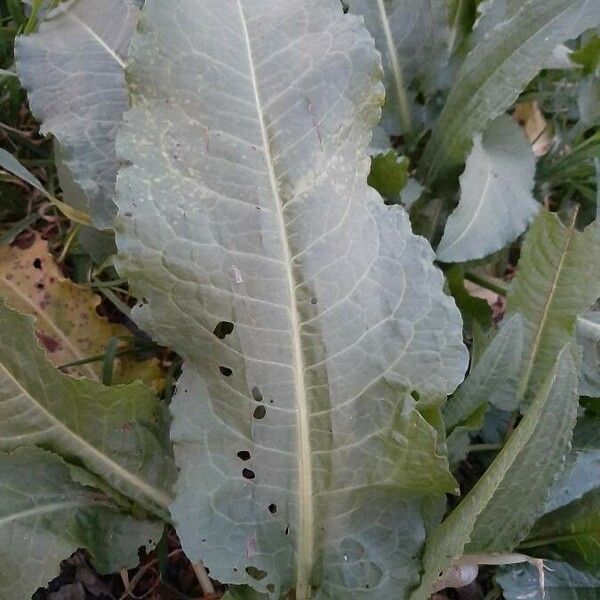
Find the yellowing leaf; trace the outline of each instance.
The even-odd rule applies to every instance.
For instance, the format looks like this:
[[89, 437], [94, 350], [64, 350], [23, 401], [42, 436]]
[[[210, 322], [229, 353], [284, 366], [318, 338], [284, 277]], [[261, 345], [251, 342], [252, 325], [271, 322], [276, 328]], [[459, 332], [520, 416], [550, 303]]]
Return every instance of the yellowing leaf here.
[[[16, 310], [36, 317], [36, 332], [38, 339], [46, 350], [50, 362], [57, 367], [104, 353], [110, 337], [131, 337], [131, 332], [121, 324], [111, 323], [96, 312], [101, 298], [90, 289], [76, 284], [64, 277], [50, 252], [46, 241], [37, 236], [32, 246], [24, 250], [17, 247], [0, 247], [0, 295]], [[140, 362], [118, 357], [115, 361], [114, 380], [121, 383], [140, 379], [159, 388], [163, 373], [156, 359]], [[88, 377], [99, 382], [103, 362], [99, 361], [65, 369], [68, 374]]]

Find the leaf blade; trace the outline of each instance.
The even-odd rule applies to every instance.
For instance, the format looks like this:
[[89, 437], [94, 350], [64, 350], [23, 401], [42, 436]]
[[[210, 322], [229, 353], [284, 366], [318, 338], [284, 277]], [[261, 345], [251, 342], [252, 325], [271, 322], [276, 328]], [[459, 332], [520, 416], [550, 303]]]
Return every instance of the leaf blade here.
[[[509, 552], [525, 535], [541, 512], [547, 491], [564, 459], [575, 424], [578, 402], [575, 366], [570, 347], [566, 346], [561, 352], [555, 368], [540, 390], [524, 418], [494, 461], [472, 490], [434, 533], [426, 546], [424, 560], [425, 572], [420, 584], [411, 596], [411, 600], [427, 600], [439, 574], [465, 553]], [[532, 473], [530, 464], [536, 464], [537, 468]]]
[[436, 90], [439, 73], [448, 61], [450, 32], [448, 8], [446, 3], [437, 3], [430, 0], [421, 1], [409, 0], [347, 0], [351, 13], [363, 16], [367, 27], [375, 39], [376, 47], [382, 55], [387, 93], [382, 118], [382, 126], [390, 137], [412, 132], [420, 117], [415, 99], [419, 91], [428, 96]]
[[581, 232], [576, 231], [573, 218], [568, 228], [563, 226], [557, 216], [544, 211], [536, 219], [524, 241], [518, 274], [511, 284], [507, 298], [507, 314], [512, 315], [518, 313], [522, 315], [525, 329], [524, 344], [524, 356], [519, 393], [522, 398], [534, 393], [537, 387], [552, 367], [556, 353], [574, 336], [577, 317], [587, 311], [600, 295], [600, 281], [593, 265], [600, 256], [600, 234], [597, 227], [592, 226]]
[[532, 195], [535, 173], [535, 158], [520, 129], [510, 117], [500, 117], [493, 122], [483, 135], [475, 135], [474, 146], [468, 158], [465, 170], [460, 179], [461, 197], [458, 206], [448, 218], [442, 239], [437, 249], [438, 260], [445, 262], [462, 262], [482, 258], [499, 250], [522, 234], [538, 212], [539, 206]]
[[15, 58], [17, 73], [28, 94], [31, 109], [35, 117], [42, 122], [42, 134], [52, 133], [60, 143], [65, 168], [72, 174], [75, 183], [85, 192], [85, 198], [71, 194], [66, 200], [77, 209], [91, 215], [95, 225], [104, 228], [111, 226], [115, 211], [112, 199], [117, 168], [117, 163], [114, 145], [117, 127], [128, 105], [124, 71], [127, 49], [137, 21], [139, 9], [133, 0], [108, 0], [99, 3], [93, 0], [77, 0], [52, 11], [33, 34], [17, 37], [15, 44]]
[[[164, 438], [165, 411], [145, 386], [138, 384], [106, 388], [89, 380], [77, 380], [63, 374], [49, 364], [35, 337], [31, 318], [23, 316], [1, 304], [0, 309], [0, 379], [3, 385], [3, 396], [0, 404], [1, 426], [0, 447], [4, 452], [27, 445], [40, 445], [68, 459], [78, 459], [91, 471], [104, 479], [118, 491], [156, 514], [163, 516], [171, 498], [169, 488], [173, 475], [170, 453]], [[12, 342], [16, 339], [21, 341], [17, 351]]]
[[[134, 318], [156, 338], [176, 348], [188, 362], [174, 402], [174, 436], [181, 473], [174, 515], [183, 526], [183, 544], [191, 556], [204, 559], [214, 576], [231, 583], [249, 585], [274, 597], [295, 588], [298, 597], [312, 597], [339, 596], [346, 585], [362, 586], [366, 596], [410, 586], [416, 576], [416, 560], [409, 557], [404, 570], [394, 566], [394, 557], [422, 543], [421, 488], [405, 493], [416, 470], [395, 472], [392, 462], [379, 461], [375, 449], [393, 441], [394, 452], [401, 451], [407, 439], [394, 439], [390, 424], [399, 413], [402, 424], [415, 421], [431, 461], [446, 474], [441, 486], [454, 489], [431, 426], [419, 417], [407, 394], [415, 389], [424, 398], [439, 398], [457, 385], [467, 367], [458, 311], [442, 292], [442, 274], [432, 266], [433, 253], [425, 241], [412, 235], [405, 213], [397, 207], [389, 207], [366, 185], [369, 162], [366, 151], [381, 101], [380, 69], [371, 39], [355, 17], [343, 16], [338, 2], [279, 0], [269, 5], [247, 1], [168, 3], [163, 0], [148, 5], [130, 54], [133, 104], [118, 140], [119, 156], [129, 165], [120, 171], [117, 184], [119, 269], [148, 303], [135, 308]], [[168, 33], [174, 23], [187, 25], [185, 40], [193, 40], [196, 60], [182, 62], [180, 39]], [[366, 394], [375, 394], [377, 409], [368, 417]], [[342, 527], [342, 521], [358, 536], [363, 555]], [[350, 469], [357, 461], [374, 464], [379, 470]], [[366, 525], [369, 510], [381, 513], [381, 520]], [[371, 509], [353, 502], [369, 495]], [[236, 41], [222, 53], [223, 38]], [[219, 511], [205, 511], [218, 497]], [[161, 65], [151, 62], [159, 45]], [[227, 76], [215, 78], [215, 63]], [[207, 486], [197, 486], [200, 469]], [[275, 63], [281, 77], [272, 77]]]
[[518, 368], [521, 362], [523, 343], [523, 324], [520, 316], [516, 315], [503, 324], [500, 330], [491, 342], [476, 365], [443, 410], [444, 420], [449, 431], [471, 416], [482, 404], [490, 404], [502, 410], [514, 410], [518, 405]]

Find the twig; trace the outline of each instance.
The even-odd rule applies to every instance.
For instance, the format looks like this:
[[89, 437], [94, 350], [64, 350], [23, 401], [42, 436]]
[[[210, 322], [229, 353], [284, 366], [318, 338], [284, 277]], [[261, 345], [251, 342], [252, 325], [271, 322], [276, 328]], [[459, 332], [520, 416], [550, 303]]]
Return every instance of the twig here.
[[497, 451], [503, 449], [503, 444], [492, 444], [494, 443], [486, 444], [474, 444], [468, 447], [468, 453], [478, 452]]
[[505, 297], [508, 292], [508, 287], [500, 279], [484, 277], [471, 272], [467, 271], [464, 276], [465, 279], [473, 283], [491, 291], [497, 294]]
[[195, 573], [199, 583], [201, 589], [204, 595], [215, 595], [215, 590], [213, 586], [209, 576], [202, 562], [198, 561], [199, 562], [192, 563], [192, 567]]

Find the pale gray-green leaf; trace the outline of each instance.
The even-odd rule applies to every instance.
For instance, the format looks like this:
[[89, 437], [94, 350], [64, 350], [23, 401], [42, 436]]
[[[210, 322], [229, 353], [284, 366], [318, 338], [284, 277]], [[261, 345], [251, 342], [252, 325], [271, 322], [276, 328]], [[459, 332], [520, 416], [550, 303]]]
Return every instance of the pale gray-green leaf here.
[[573, 222], [568, 227], [564, 227], [556, 215], [543, 211], [539, 215], [524, 240], [517, 275], [513, 280], [508, 294], [507, 315], [522, 314], [524, 326], [524, 356], [521, 371], [520, 396], [531, 397], [553, 367], [556, 357], [562, 346], [570, 341], [575, 333], [577, 317], [586, 312], [600, 296], [600, 275], [596, 266], [600, 263], [600, 229], [593, 224], [583, 232], [577, 231]]
[[[35, 33], [17, 38], [15, 48], [17, 73], [27, 91], [32, 112], [42, 123], [42, 134], [52, 133], [60, 143], [65, 166], [78, 186], [85, 192], [87, 203], [83, 207], [74, 200], [76, 207], [92, 215], [95, 224], [100, 227], [110, 227], [115, 211], [113, 196], [117, 165], [115, 150], [116, 130], [128, 105], [124, 73], [125, 59], [139, 13], [133, 0], [77, 0], [48, 14]], [[67, 193], [64, 200], [71, 202]]]
[[170, 487], [174, 473], [171, 456], [166, 439], [164, 408], [147, 388], [140, 383], [124, 386], [104, 387], [88, 379], [75, 379], [62, 373], [49, 363], [35, 336], [32, 320], [0, 304], [0, 450], [11, 450], [22, 446], [39, 445], [55, 452], [68, 460], [78, 461], [122, 494], [153, 512], [163, 516], [171, 500]]
[[497, 27], [514, 16], [523, 5], [523, 0], [484, 0], [478, 4], [477, 9], [479, 15], [473, 29], [471, 40], [471, 46], [475, 45], [479, 43]]
[[467, 161], [465, 170], [460, 179], [461, 193], [459, 205], [448, 218], [443, 236], [437, 249], [438, 260], [445, 262], [463, 262], [484, 257], [499, 250], [522, 234], [538, 212], [539, 206], [533, 196], [535, 169], [535, 157], [519, 126], [509, 116], [501, 116], [492, 122], [484, 134], [475, 134], [473, 147]]
[[596, 0], [526, 0], [512, 17], [492, 29], [467, 57], [458, 72], [439, 120], [424, 152], [421, 163], [421, 176], [431, 184], [459, 173], [474, 135], [484, 130], [489, 122], [500, 115], [516, 100], [519, 94], [544, 65], [557, 45], [566, 40], [577, 36], [583, 31], [600, 23], [600, 3]]
[[9, 454], [0, 453], [0, 597], [4, 600], [22, 600], [30, 598], [39, 587], [44, 587], [59, 574], [58, 563], [80, 548], [85, 548], [90, 554], [95, 567], [101, 572], [108, 573], [135, 566], [138, 561], [138, 547], [158, 542], [163, 527], [161, 523], [135, 519], [122, 512], [106, 497], [94, 490], [80, 486], [71, 479], [68, 466], [59, 456], [37, 448], [21, 448]]
[[590, 126], [595, 124], [600, 118], [600, 72], [589, 76], [580, 83], [577, 98], [580, 117], [583, 123]]
[[582, 349], [582, 367], [579, 388], [580, 395], [600, 398], [600, 312], [593, 311], [579, 317], [576, 322], [576, 333], [578, 342]]
[[522, 421], [491, 465], [468, 495], [431, 536], [426, 546], [424, 560], [425, 571], [420, 584], [411, 596], [411, 600], [427, 600], [439, 574], [464, 554], [510, 552], [523, 538], [543, 511], [545, 498], [549, 487], [562, 465], [571, 437], [577, 414], [576, 368], [570, 347], [566, 346], [561, 352], [555, 368], [543, 385]]
[[533, 565], [524, 564], [503, 568], [496, 580], [502, 589], [505, 600], [597, 600], [600, 596], [600, 577], [577, 570], [566, 563], [555, 561], [545, 561], [545, 580], [544, 591], [540, 587], [539, 573]]
[[468, 418], [482, 405], [492, 405], [502, 410], [514, 410], [518, 405], [518, 375], [521, 362], [523, 347], [523, 323], [521, 317], [517, 315], [505, 322], [493, 340], [487, 347], [485, 351], [466, 379], [446, 405], [443, 410], [444, 421], [449, 431]]
[[385, 75], [386, 99], [382, 117], [382, 126], [388, 135], [397, 135], [408, 132], [414, 127], [415, 113], [414, 99], [419, 91], [427, 95], [435, 91], [439, 73], [449, 59], [449, 20], [447, 3], [434, 0], [345, 0], [351, 13], [363, 16], [367, 27], [375, 39], [375, 43], [382, 56]]
[[[339, 0], [222, 0], [155, 1], [148, 4], [130, 54], [133, 105], [117, 142], [124, 164], [117, 181], [119, 268], [144, 302], [132, 314], [142, 328], [183, 355], [187, 362], [173, 405], [176, 455], [181, 471], [173, 513], [190, 559], [202, 558], [218, 580], [251, 586], [276, 598], [295, 589], [297, 600], [388, 597], [413, 586], [418, 575], [418, 553], [424, 538], [421, 496], [453, 488], [434, 430], [420, 416], [407, 394], [416, 391], [423, 400], [451, 394], [463, 376], [467, 362], [458, 310], [442, 291], [443, 281], [427, 241], [413, 235], [403, 208], [389, 207], [366, 185], [370, 161], [366, 152], [382, 99], [380, 59], [360, 19], [343, 13]], [[419, 473], [416, 466], [424, 462], [431, 466]]]
[[574, 434], [571, 452], [567, 455], [565, 467], [554, 484], [546, 503], [545, 511], [549, 512], [575, 501], [588, 492], [600, 486], [600, 479], [598, 475], [600, 471], [600, 418], [588, 412], [582, 417], [578, 421]]

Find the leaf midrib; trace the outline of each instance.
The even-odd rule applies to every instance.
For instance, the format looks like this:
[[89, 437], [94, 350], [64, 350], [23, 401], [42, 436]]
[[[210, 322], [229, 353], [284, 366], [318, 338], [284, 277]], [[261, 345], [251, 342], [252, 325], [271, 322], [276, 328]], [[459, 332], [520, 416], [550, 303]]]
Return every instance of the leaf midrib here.
[[[79, 501], [57, 502], [45, 504], [10, 514], [6, 516], [0, 517], [0, 527], [13, 522], [20, 520], [43, 515], [64, 510], [79, 508], [87, 508], [91, 507], [91, 503], [86, 500], [77, 500]], [[99, 503], [95, 503], [95, 506], [99, 506]]]
[[296, 600], [308, 600], [311, 596], [311, 587], [310, 582], [313, 562], [314, 530], [312, 470], [309, 418], [304, 377], [305, 366], [302, 351], [300, 328], [301, 321], [295, 295], [296, 282], [292, 271], [292, 255], [283, 212], [283, 204], [279, 188], [265, 120], [246, 16], [240, 0], [236, 0], [246, 45], [251, 80], [261, 132], [263, 151], [267, 167], [270, 186], [275, 202], [275, 212], [283, 250], [290, 305], [294, 382], [297, 412], [298, 436], [299, 501], [298, 503], [299, 519], [296, 554]]
[[558, 285], [573, 236], [575, 229], [575, 220], [578, 213], [575, 211], [572, 220], [568, 229], [562, 253], [552, 281], [546, 297], [534, 340], [531, 348], [531, 352], [520, 384], [519, 395], [524, 397], [528, 387], [533, 367], [541, 346], [542, 337]]
[[445, 248], [438, 249], [438, 253], [439, 257], [448, 256], [448, 253], [468, 235], [477, 219], [483, 207], [486, 203], [488, 194], [495, 172], [489, 156], [484, 147], [481, 136], [480, 135], [474, 147], [480, 151], [484, 157], [486, 164], [490, 166], [486, 171], [486, 180], [482, 190], [479, 194], [479, 201], [468, 223], [464, 226], [463, 230], [459, 236]]
[[82, 27], [89, 35], [123, 70], [126, 68], [126, 64], [106, 42], [102, 38], [99, 34], [98, 34], [86, 23], [78, 16], [70, 11], [67, 11], [66, 15]]
[[391, 30], [389, 19], [383, 0], [377, 0], [377, 5], [381, 20], [389, 56], [391, 64], [396, 92], [398, 99], [401, 124], [405, 131], [410, 131], [411, 127], [411, 112], [404, 85], [404, 78], [397, 51], [394, 42], [394, 37]]

